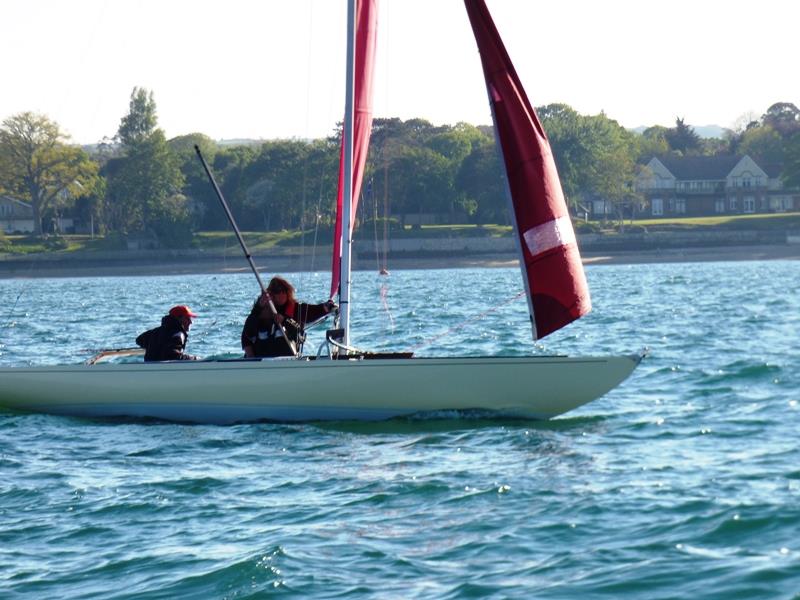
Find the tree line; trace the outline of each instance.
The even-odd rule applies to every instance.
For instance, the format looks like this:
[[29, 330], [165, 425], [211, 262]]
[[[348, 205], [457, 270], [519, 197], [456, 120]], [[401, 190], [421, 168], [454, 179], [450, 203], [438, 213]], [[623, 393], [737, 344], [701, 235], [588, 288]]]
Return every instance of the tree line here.
[[[136, 87], [114, 138], [87, 151], [69, 143], [58, 124], [45, 116], [25, 111], [5, 119], [0, 127], [0, 192], [32, 203], [36, 234], [42, 235], [42, 224], [67, 210], [102, 234], [150, 234], [169, 247], [188, 246], [195, 231], [227, 229], [227, 221], [193, 149], [198, 145], [212, 168], [242, 230], [261, 231], [318, 227], [330, 229], [338, 174], [340, 129], [320, 140], [274, 140], [252, 145], [222, 146], [199, 132], [167, 140], [159, 124], [153, 92]], [[800, 110], [792, 103], [780, 102], [720, 138], [703, 139], [679, 117], [672, 128], [656, 126], [639, 133], [630, 131], [604, 114], [583, 116], [566, 104], [552, 104], [536, 108], [551, 143], [567, 199], [574, 208], [597, 197], [621, 206], [639, 201], [633, 182], [651, 156], [672, 153], [688, 155], [747, 154], [766, 164], [782, 164], [785, 185], [800, 188]], [[424, 119], [374, 119], [360, 212], [361, 222], [382, 216], [388, 205], [392, 216], [432, 213], [479, 224], [508, 222], [504, 181], [491, 127], [466, 124], [434, 126]]]

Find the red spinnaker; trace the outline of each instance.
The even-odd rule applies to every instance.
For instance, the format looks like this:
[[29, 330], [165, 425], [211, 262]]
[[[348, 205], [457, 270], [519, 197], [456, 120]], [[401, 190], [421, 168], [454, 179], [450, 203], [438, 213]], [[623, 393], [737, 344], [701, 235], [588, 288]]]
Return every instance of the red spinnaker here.
[[464, 0], [479, 50], [493, 115], [495, 130], [502, 151], [526, 284], [535, 339], [542, 338], [586, 314], [591, 310], [590, 296], [574, 233], [549, 142], [537, 115], [529, 101], [483, 0]]
[[[372, 124], [373, 77], [377, 27], [377, 0], [356, 0], [356, 24], [354, 92], [353, 145], [353, 179], [351, 205], [352, 220], [349, 234], [351, 236], [367, 157]], [[344, 191], [344, 138], [340, 152], [339, 174], [332, 260], [332, 274], [330, 296], [334, 297], [338, 291], [341, 274], [340, 270], [343, 197]]]

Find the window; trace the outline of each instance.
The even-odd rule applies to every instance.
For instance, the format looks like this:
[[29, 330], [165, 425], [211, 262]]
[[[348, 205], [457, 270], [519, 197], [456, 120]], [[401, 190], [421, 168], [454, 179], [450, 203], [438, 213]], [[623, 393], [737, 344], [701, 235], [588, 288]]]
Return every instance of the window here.
[[725, 211], [725, 199], [723, 198], [719, 198], [715, 200], [715, 212], [718, 213], [724, 213]]
[[680, 214], [686, 214], [686, 202], [684, 198], [680, 198], [675, 200], [675, 213]]
[[605, 200], [593, 200], [592, 203], [592, 214], [599, 215], [608, 214], [611, 212], [610, 207]]
[[729, 210], [732, 211], [736, 211], [737, 209], [737, 198], [733, 197], [729, 198]]
[[659, 216], [663, 215], [663, 199], [657, 198], [653, 198], [651, 202], [651, 211], [653, 216]]
[[745, 196], [743, 199], [743, 211], [746, 213], [755, 213], [755, 198], [752, 196]]

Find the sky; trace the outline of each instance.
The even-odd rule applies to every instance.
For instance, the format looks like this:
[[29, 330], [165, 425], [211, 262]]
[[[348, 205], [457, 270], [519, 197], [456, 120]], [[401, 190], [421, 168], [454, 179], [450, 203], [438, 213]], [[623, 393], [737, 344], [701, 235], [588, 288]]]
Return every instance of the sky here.
[[[0, 0], [1, 120], [23, 111], [42, 113], [55, 120], [73, 141], [87, 145], [115, 135], [135, 85], [153, 91], [160, 124], [168, 138], [199, 131], [215, 139], [317, 138], [331, 134], [342, 117], [344, 100], [345, 2], [337, 0]], [[763, 113], [774, 102], [800, 103], [796, 33], [800, 19], [800, 2], [783, 0], [673, 0], [667, 4], [633, 0], [485, 0], [533, 106], [564, 102], [583, 114], [603, 113], [627, 127], [674, 124], [676, 116], [695, 126], [733, 127]], [[488, 124], [491, 119], [474, 38], [461, 0], [380, 0], [375, 83], [375, 117], [425, 118], [436, 124]]]

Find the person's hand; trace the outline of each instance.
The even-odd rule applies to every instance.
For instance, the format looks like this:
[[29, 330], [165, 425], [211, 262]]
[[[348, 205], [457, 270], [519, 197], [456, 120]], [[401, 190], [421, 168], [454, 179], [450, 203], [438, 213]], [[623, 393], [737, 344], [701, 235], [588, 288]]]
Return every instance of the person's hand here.
[[278, 325], [282, 325], [284, 321], [284, 316], [279, 313], [274, 315], [274, 319], [275, 321]]
[[259, 298], [259, 302], [260, 306], [265, 307], [270, 303], [271, 297], [268, 291], [264, 290], [266, 291], [263, 291]]

